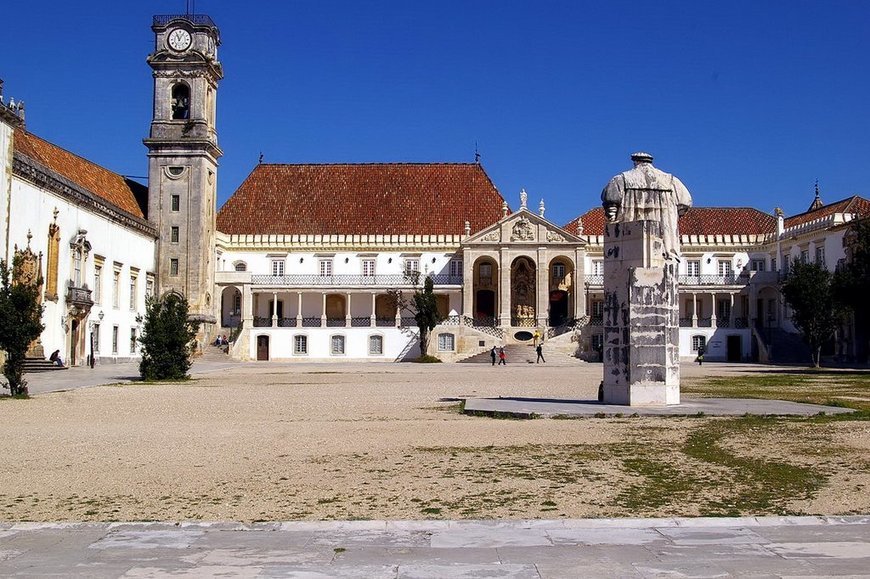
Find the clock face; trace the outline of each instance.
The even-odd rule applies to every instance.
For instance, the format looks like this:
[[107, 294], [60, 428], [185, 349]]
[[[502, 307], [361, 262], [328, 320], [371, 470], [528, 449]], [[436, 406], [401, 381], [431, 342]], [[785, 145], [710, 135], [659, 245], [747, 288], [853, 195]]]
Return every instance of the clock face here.
[[187, 49], [191, 43], [191, 34], [186, 30], [178, 28], [180, 29], [175, 29], [170, 32], [168, 38], [168, 43], [171, 48], [175, 50], [180, 51]]

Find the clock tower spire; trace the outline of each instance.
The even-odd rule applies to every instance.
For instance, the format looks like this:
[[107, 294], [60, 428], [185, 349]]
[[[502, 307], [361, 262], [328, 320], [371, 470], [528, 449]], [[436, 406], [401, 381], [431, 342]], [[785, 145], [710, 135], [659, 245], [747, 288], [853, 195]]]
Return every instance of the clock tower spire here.
[[175, 291], [184, 294], [190, 305], [191, 317], [201, 321], [200, 337], [207, 340], [214, 331], [215, 309], [213, 302], [217, 162], [222, 153], [218, 145], [215, 123], [215, 107], [218, 82], [224, 77], [222, 67], [217, 58], [217, 48], [220, 44], [219, 30], [209, 16], [200, 14], [155, 15], [152, 26], [155, 36], [154, 50], [146, 59], [153, 71], [153, 110], [149, 136], [143, 140], [148, 149], [149, 169], [148, 219], [160, 233], [157, 243], [157, 268], [159, 293]]

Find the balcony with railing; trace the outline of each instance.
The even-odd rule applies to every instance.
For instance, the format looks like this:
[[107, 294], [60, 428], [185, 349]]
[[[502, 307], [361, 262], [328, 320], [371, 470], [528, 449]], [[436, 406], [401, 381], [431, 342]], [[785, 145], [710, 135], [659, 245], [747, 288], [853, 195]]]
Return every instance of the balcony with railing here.
[[[279, 287], [345, 287], [349, 288], [356, 287], [360, 288], [379, 287], [414, 287], [413, 280], [402, 274], [366, 275], [351, 275], [343, 274], [322, 276], [313, 274], [275, 276], [269, 275], [251, 275], [251, 281], [252, 285]], [[430, 275], [435, 286], [461, 286], [463, 279], [461, 275], [439, 274]]]
[[66, 300], [67, 306], [77, 308], [88, 312], [94, 303], [92, 299], [92, 291], [85, 286], [78, 287], [73, 285], [72, 280], [67, 287]]
[[[750, 282], [750, 280], [766, 283], [771, 276], [770, 275], [758, 277], [758, 280], [755, 279], [758, 274], [770, 274], [775, 272], [754, 272], [751, 276], [747, 273], [720, 275], [678, 275], [678, 284], [681, 286], [744, 286]], [[585, 276], [585, 281], [588, 287], [596, 287], [603, 286], [603, 275], [591, 274]], [[771, 277], [775, 279], [775, 275]]]

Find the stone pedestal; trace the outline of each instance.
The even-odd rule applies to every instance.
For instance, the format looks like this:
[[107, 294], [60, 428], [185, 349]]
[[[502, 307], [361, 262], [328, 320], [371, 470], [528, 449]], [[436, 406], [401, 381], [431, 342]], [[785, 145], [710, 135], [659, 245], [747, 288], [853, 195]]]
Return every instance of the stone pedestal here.
[[679, 404], [679, 309], [677, 281], [677, 261], [665, 259], [660, 223], [653, 220], [606, 224], [604, 248], [604, 371], [603, 402], [611, 404], [622, 404], [634, 406]]

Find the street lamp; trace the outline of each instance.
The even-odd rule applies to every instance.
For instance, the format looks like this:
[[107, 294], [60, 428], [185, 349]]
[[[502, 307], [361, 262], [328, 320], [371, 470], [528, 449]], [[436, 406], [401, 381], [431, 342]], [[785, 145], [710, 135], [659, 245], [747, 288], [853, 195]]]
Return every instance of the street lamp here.
[[[90, 323], [90, 348], [91, 352], [90, 357], [90, 366], [92, 370], [95, 365], [95, 347], [94, 331], [97, 324], [93, 319]], [[101, 310], [97, 316], [100, 322], [102, 322], [105, 313]]]

